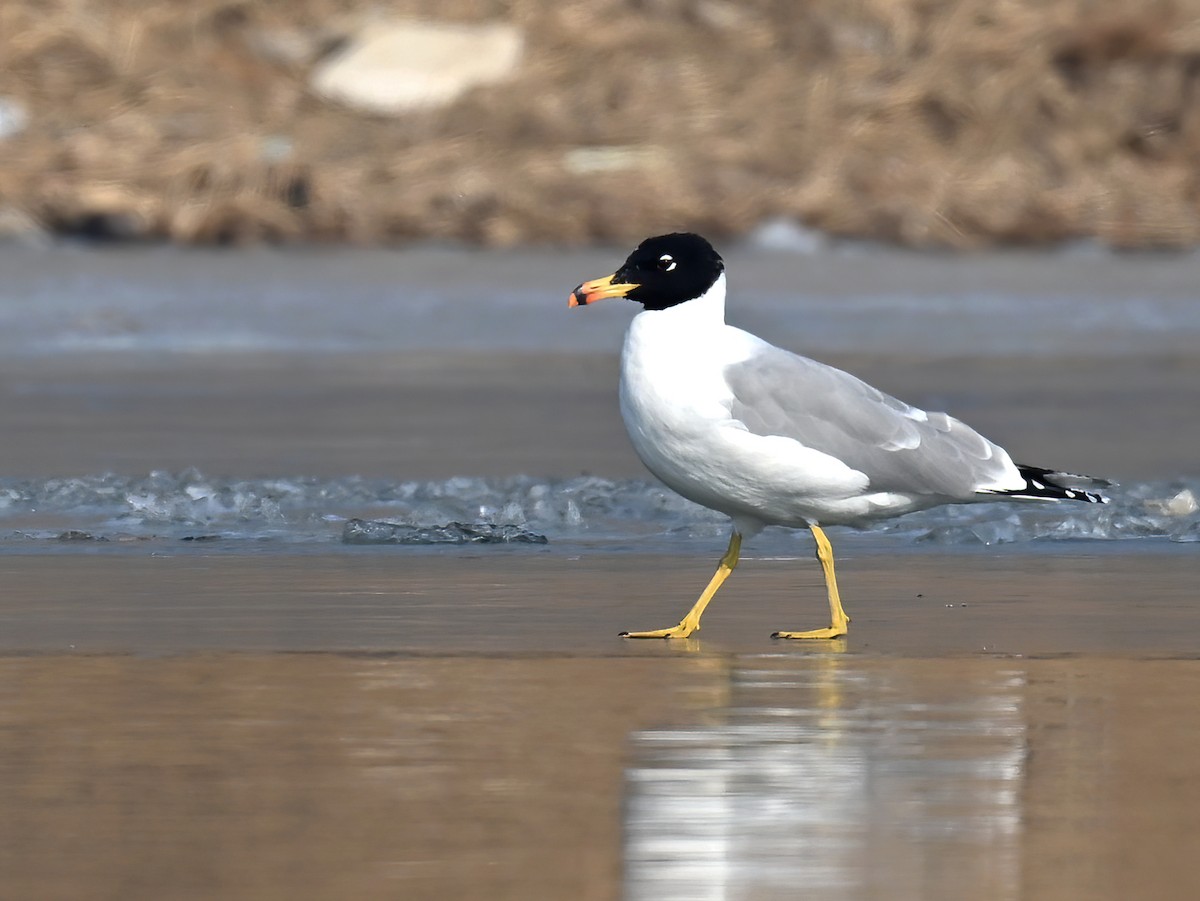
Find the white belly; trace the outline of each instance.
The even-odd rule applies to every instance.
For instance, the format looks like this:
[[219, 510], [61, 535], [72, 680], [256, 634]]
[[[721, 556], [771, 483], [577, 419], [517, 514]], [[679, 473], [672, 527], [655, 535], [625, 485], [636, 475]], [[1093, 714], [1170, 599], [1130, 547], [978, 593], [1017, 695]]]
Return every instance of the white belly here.
[[909, 499], [866, 495], [867, 478], [833, 458], [788, 438], [752, 435], [729, 415], [732, 396], [724, 379], [724, 368], [753, 352], [760, 341], [747, 333], [727, 327], [687, 332], [661, 313], [641, 313], [632, 322], [623, 351], [620, 398], [621, 412], [636, 452], [648, 469], [668, 486], [690, 500], [733, 517], [744, 524], [802, 526], [809, 523], [853, 522], [883, 514], [881, 507], [906, 507]]

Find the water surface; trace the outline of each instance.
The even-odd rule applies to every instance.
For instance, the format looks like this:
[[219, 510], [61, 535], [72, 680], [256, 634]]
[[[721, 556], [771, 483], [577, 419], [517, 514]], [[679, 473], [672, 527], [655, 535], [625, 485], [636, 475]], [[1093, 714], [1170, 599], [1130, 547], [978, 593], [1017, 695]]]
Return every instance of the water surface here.
[[[0, 874], [13, 897], [248, 898], [1056, 898], [1195, 898], [1200, 724], [1197, 522], [1200, 368], [1197, 257], [1014, 254], [947, 258], [885, 252], [791, 256], [731, 251], [731, 321], [851, 370], [908, 401], [962, 417], [1026, 462], [1118, 478], [1111, 506], [978, 506], [931, 511], [862, 533], [832, 532], [852, 634], [837, 643], [777, 643], [770, 632], [823, 626], [827, 608], [809, 537], [773, 529], [752, 543], [693, 640], [623, 643], [616, 632], [674, 624], [711, 574], [727, 525], [650, 482], [628, 446], [616, 408], [617, 353], [630, 305], [565, 310], [568, 290], [615, 267], [623, 252], [269, 251], [230, 254], [150, 248], [33, 250], [0, 247], [0, 751]], [[506, 524], [546, 537], [547, 544], [369, 546], [342, 540], [353, 517], [415, 526]]]

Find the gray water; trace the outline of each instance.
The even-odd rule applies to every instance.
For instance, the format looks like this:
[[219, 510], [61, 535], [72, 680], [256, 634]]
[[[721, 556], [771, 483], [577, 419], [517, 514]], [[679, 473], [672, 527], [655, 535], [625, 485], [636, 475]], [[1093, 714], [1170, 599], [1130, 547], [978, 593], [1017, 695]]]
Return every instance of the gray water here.
[[[399, 251], [330, 249], [221, 251], [134, 247], [99, 249], [66, 245], [47, 249], [0, 246], [0, 354], [27, 356], [87, 353], [254, 354], [268, 352], [315, 354], [424, 350], [556, 352], [614, 351], [630, 315], [626, 304], [605, 304], [565, 316], [566, 296], [580, 281], [613, 271], [624, 258], [625, 249], [478, 251], [434, 247]], [[786, 347], [813, 354], [1062, 355], [1194, 354], [1200, 340], [1200, 255], [1151, 255], [1002, 253], [955, 256], [925, 255], [881, 249], [831, 250], [804, 256], [737, 247], [726, 249], [731, 294], [729, 320]]]
[[[69, 442], [73, 467], [24, 478], [0, 472], [0, 552], [53, 542], [59, 548], [203, 539], [215, 548], [328, 546], [384, 540], [380, 531], [346, 529], [351, 520], [380, 521], [414, 529], [412, 544], [450, 524], [514, 527], [565, 548], [668, 549], [725, 532], [724, 518], [684, 501], [637, 472], [615, 416], [613, 373], [603, 361], [573, 388], [563, 378], [574, 366], [615, 354], [633, 310], [621, 301], [568, 312], [565, 298], [576, 282], [616, 267], [621, 250], [470, 252], [448, 248], [378, 251], [321, 249], [226, 251], [61, 246], [45, 249], [0, 246], [0, 392], [20, 410], [21, 431], [7, 438], [22, 461], [53, 458]], [[1047, 465], [1084, 468], [1091, 448], [1109, 448], [1099, 463], [1130, 474], [1105, 508], [1071, 504], [982, 504], [929, 511], [880, 524], [870, 531], [900, 545], [980, 545], [1077, 540], [1104, 542], [1140, 538], [1190, 543], [1199, 537], [1197, 467], [1186, 465], [1197, 392], [1193, 370], [1200, 333], [1200, 255], [1022, 254], [947, 257], [874, 250], [790, 254], [735, 247], [727, 254], [731, 285], [729, 319], [800, 351], [884, 362], [915, 385], [916, 403], [946, 404], [973, 424], [995, 420]], [[598, 420], [606, 425], [585, 443], [619, 449], [581, 464], [594, 474], [561, 477], [584, 452], [566, 440]], [[414, 478], [413, 472], [437, 471], [468, 443], [475, 446], [445, 478]], [[344, 361], [352, 361], [356, 380], [328, 395]], [[258, 426], [289, 409], [286, 428]], [[582, 398], [591, 378], [610, 383]], [[297, 450], [316, 433], [324, 437], [316, 448]], [[110, 470], [113, 459], [136, 461], [122, 470]], [[1158, 447], [1173, 448], [1166, 471]], [[271, 374], [259, 388], [259, 361]]]
[[[567, 292], [620, 263], [622, 251], [471, 253], [448, 249], [225, 251], [0, 247], [0, 643], [6, 649], [0, 768], [14, 891], [24, 896], [187, 886], [212, 896], [249, 883], [302, 896], [496, 895], [552, 868], [623, 874], [629, 898], [1193, 897], [1196, 769], [1195, 550], [1200, 531], [1197, 257], [1004, 254], [950, 258], [865, 250], [798, 255], [732, 249], [730, 319], [782, 345], [843, 364], [909, 401], [954, 412], [1031, 463], [1119, 478], [1110, 504], [987, 504], [941, 508], [833, 536], [839, 553], [865, 551], [843, 571], [855, 621], [851, 640], [779, 646], [771, 631], [819, 624], [825, 608], [807, 537], [769, 529], [746, 549], [759, 560], [715, 603], [700, 640], [628, 644], [617, 631], [674, 623], [723, 544], [728, 523], [649, 480], [630, 451], [615, 408], [616, 354], [631, 308], [619, 303], [567, 311]], [[623, 847], [592, 853], [620, 828]]]

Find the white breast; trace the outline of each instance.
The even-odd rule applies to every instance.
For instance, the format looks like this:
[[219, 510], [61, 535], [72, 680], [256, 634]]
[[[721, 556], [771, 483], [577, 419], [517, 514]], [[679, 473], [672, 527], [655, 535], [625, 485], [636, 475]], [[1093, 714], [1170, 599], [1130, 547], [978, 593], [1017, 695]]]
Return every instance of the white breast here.
[[704, 296], [661, 311], [646, 310], [638, 314], [629, 326], [623, 350], [620, 392], [621, 411], [635, 449], [646, 466], [670, 487], [693, 499], [691, 472], [704, 462], [698, 458], [716, 423], [728, 418], [731, 397], [721, 374], [731, 349], [720, 337], [727, 329], [724, 323], [724, 276]]
[[731, 516], [743, 523], [798, 525], [829, 518], [850, 498], [860, 507], [867, 479], [837, 460], [788, 438], [754, 436], [730, 414], [733, 397], [725, 378], [725, 367], [745, 360], [765, 345], [759, 338], [724, 324], [724, 276], [703, 296], [664, 310], [639, 312], [629, 327], [623, 351], [620, 396], [621, 412], [636, 453], [651, 472], [672, 489], [688, 499]]

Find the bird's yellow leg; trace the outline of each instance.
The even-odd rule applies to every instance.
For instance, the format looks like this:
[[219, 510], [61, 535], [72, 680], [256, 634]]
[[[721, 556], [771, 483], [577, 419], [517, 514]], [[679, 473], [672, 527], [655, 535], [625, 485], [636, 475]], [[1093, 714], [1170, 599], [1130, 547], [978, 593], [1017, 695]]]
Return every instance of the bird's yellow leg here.
[[639, 632], [621, 632], [620, 637], [637, 639], [646, 638], [685, 638], [699, 630], [701, 617], [708, 604], [738, 563], [741, 543], [741, 534], [735, 530], [731, 535], [727, 551], [721, 559], [716, 572], [697, 601], [676, 627], [658, 630]]
[[823, 569], [831, 615], [831, 627], [799, 632], [781, 631], [773, 634], [772, 638], [803, 639], [830, 639], [847, 635], [849, 619], [842, 606], [836, 580], [832, 547], [822, 529], [815, 525], [810, 527], [817, 544], [817, 556]]

